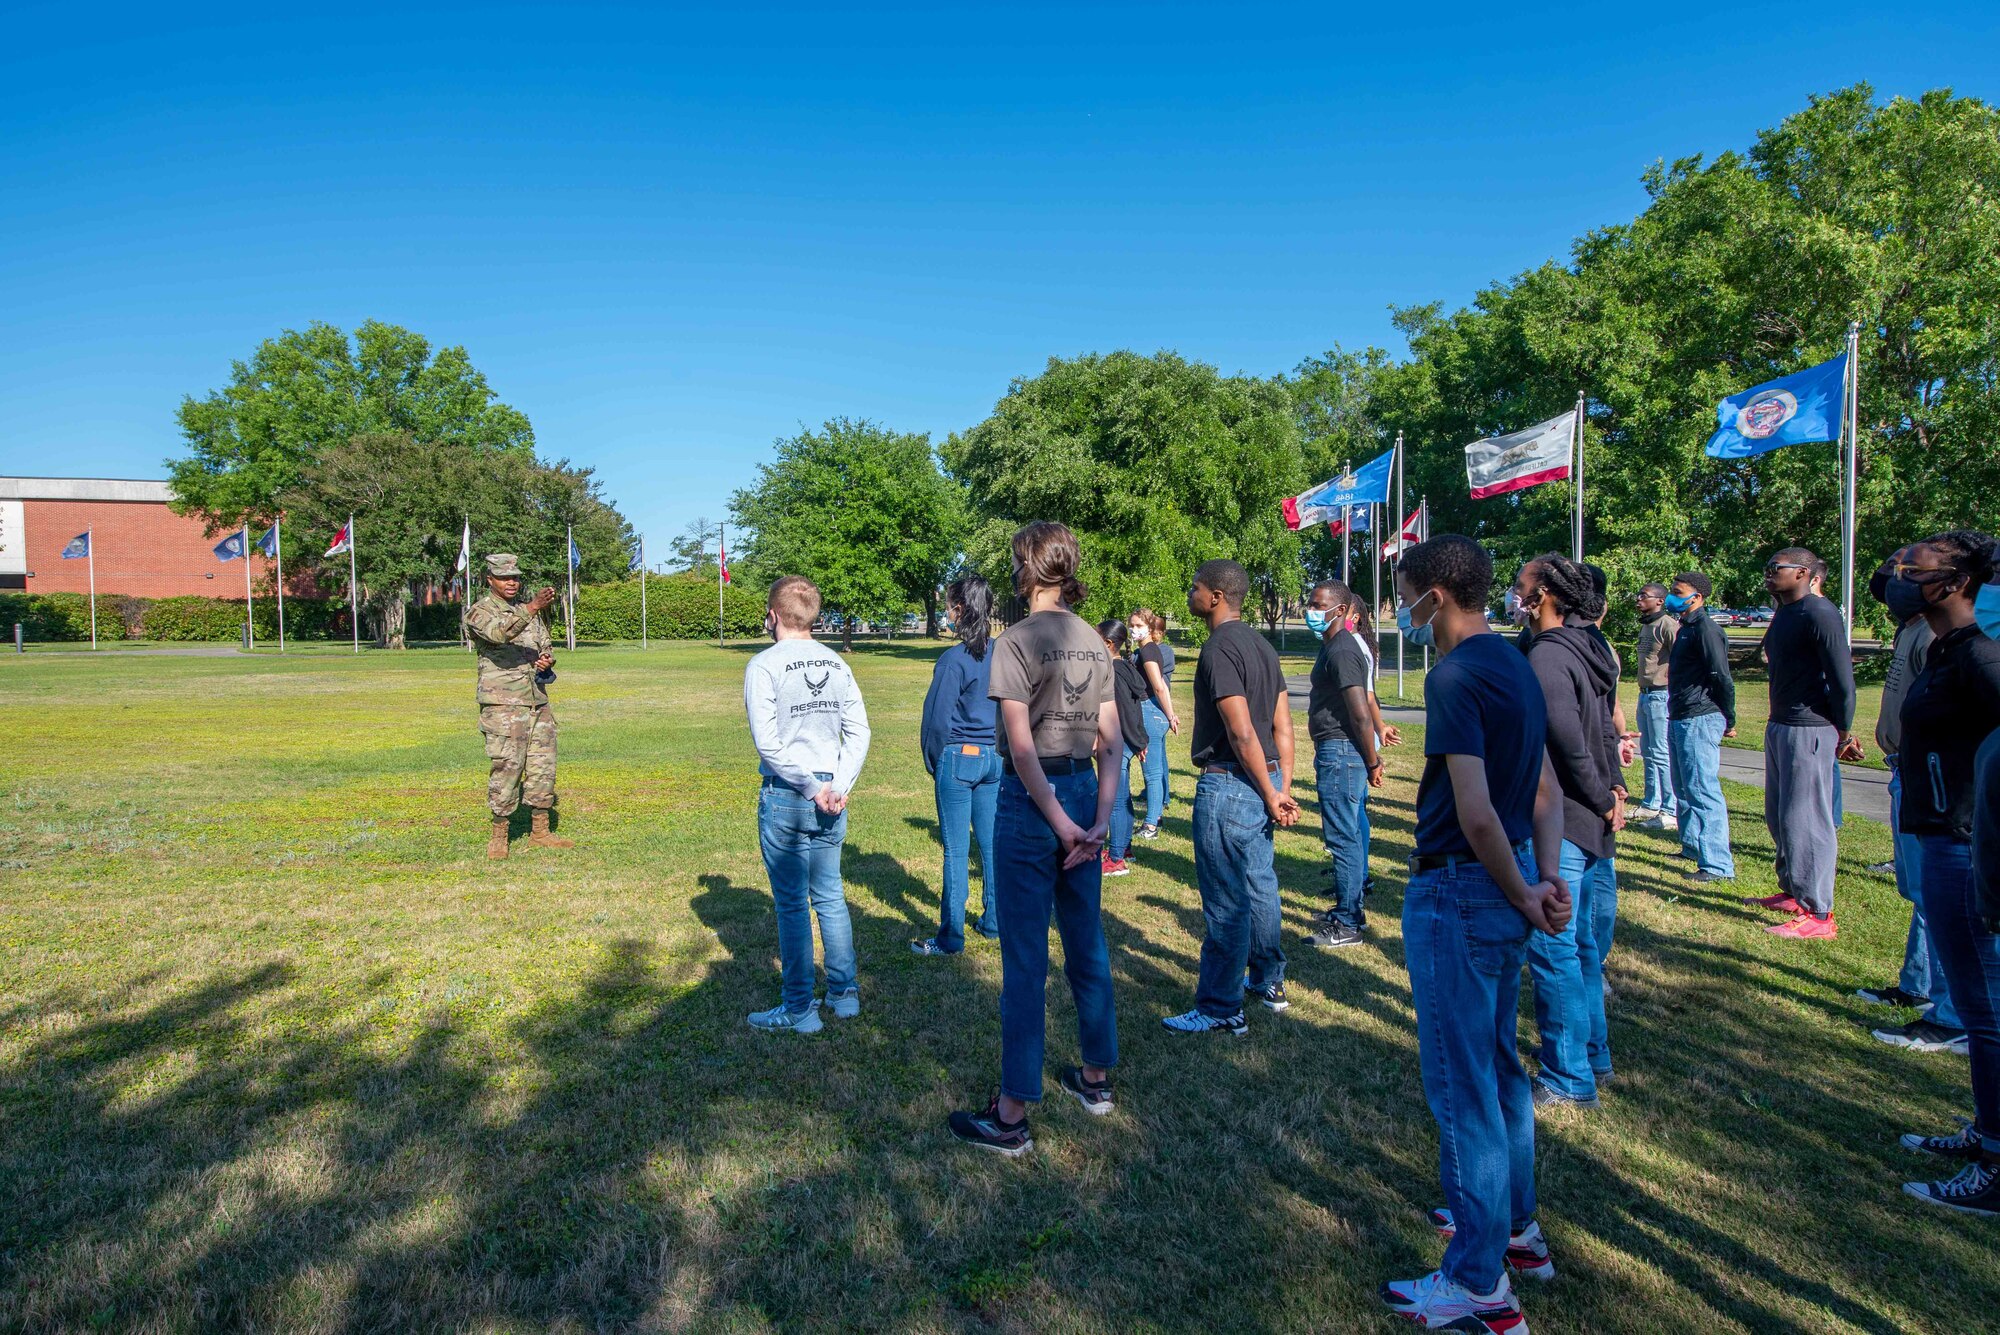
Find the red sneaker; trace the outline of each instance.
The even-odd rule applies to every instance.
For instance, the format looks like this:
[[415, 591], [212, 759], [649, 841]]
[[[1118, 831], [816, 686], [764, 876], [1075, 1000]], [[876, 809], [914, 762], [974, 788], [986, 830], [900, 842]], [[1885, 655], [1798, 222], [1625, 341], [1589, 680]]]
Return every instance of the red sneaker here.
[[1111, 859], [1107, 853], [1101, 856], [1101, 872], [1104, 877], [1128, 875], [1130, 870], [1128, 861], [1121, 859]]
[[1808, 913], [1802, 911], [1786, 922], [1765, 928], [1767, 932], [1778, 936], [1796, 939], [1832, 939], [1838, 936], [1837, 926], [1831, 915], [1825, 920], [1821, 920]]
[[1745, 905], [1775, 910], [1788, 914], [1796, 915], [1805, 911], [1792, 895], [1787, 893], [1780, 893], [1763, 897], [1746, 897], [1742, 901]]

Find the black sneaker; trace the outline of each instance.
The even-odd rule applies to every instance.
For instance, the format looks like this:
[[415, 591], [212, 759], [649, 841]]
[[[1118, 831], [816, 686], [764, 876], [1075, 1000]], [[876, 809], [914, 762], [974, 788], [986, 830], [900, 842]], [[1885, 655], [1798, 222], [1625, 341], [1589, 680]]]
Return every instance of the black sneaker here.
[[1242, 1037], [1248, 1034], [1247, 1023], [1241, 1010], [1228, 1017], [1212, 1017], [1195, 1008], [1179, 1015], [1164, 1017], [1161, 1022], [1171, 1032], [1187, 1034], [1222, 1034], [1233, 1037]]
[[1109, 1115], [1115, 1107], [1109, 1078], [1093, 1083], [1086, 1079], [1080, 1066], [1066, 1067], [1060, 1078], [1060, 1087], [1076, 1098], [1086, 1112], [1098, 1116]]
[[1364, 875], [1362, 890], [1364, 897], [1374, 894], [1376, 890], [1376, 879], [1371, 871]]
[[1033, 1143], [1025, 1115], [1019, 1122], [1007, 1123], [1000, 1118], [997, 1097], [982, 1112], [954, 1111], [948, 1118], [949, 1129], [954, 1136], [964, 1143], [1010, 1157], [1018, 1157], [1032, 1150]]
[[1334, 920], [1329, 920], [1321, 927], [1308, 935], [1306, 939], [1309, 945], [1325, 949], [1336, 949], [1364, 944], [1365, 936], [1361, 931]]
[[1918, 1052], [1941, 1052], [1963, 1056], [1969, 1056], [1969, 1036], [1963, 1028], [1948, 1028], [1926, 1019], [1919, 1019], [1897, 1029], [1875, 1030], [1872, 1035], [1879, 1041]]
[[961, 953], [945, 949], [934, 937], [910, 941], [910, 950], [916, 955], [929, 957], [938, 956], [948, 956]]
[[1254, 998], [1272, 1012], [1281, 1012], [1289, 1008], [1290, 1003], [1286, 996], [1283, 983], [1279, 982], [1257, 987], [1246, 986], [1245, 991], [1247, 997]]
[[1920, 1008], [1930, 1004], [1927, 997], [1907, 992], [1897, 984], [1881, 988], [1857, 988], [1856, 996], [1872, 1004], [1899, 1007]]
[[2000, 1162], [1974, 1161], [1967, 1164], [1957, 1176], [1945, 1182], [1904, 1183], [1905, 1191], [1921, 1200], [1965, 1213], [2000, 1218]]
[[1697, 884], [1734, 884], [1734, 878], [1721, 875], [1704, 870], [1696, 870], [1691, 879]]
[[1959, 1118], [1961, 1129], [1952, 1135], [1928, 1136], [1905, 1134], [1900, 1137], [1900, 1143], [1904, 1148], [1945, 1158], [1961, 1160], [1972, 1160], [1981, 1157], [1982, 1146], [1968, 1119]]

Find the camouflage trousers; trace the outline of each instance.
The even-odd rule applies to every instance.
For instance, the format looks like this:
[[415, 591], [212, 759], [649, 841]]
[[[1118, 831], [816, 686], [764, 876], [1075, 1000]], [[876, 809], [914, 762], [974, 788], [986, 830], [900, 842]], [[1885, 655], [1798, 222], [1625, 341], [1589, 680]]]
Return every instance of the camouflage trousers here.
[[557, 725], [550, 706], [546, 705], [485, 705], [480, 708], [480, 727], [491, 764], [488, 795], [490, 812], [497, 818], [511, 815], [524, 800], [529, 807], [544, 808], [556, 805], [555, 783], [557, 752]]

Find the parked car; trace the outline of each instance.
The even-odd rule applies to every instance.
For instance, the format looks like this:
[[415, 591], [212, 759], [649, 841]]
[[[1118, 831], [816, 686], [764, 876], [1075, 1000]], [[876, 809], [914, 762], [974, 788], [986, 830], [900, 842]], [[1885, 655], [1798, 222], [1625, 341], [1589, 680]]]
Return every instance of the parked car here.
[[1741, 614], [1731, 609], [1720, 607], [1710, 609], [1710, 617], [1718, 626], [1731, 627], [1738, 625]]

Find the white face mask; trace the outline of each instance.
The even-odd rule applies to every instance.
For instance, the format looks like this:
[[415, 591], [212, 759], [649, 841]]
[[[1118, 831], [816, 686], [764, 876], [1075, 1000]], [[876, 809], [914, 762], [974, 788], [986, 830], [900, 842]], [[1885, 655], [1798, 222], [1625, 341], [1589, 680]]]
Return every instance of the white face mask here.
[[1143, 644], [1149, 639], [1149, 630], [1142, 625], [1134, 625], [1132, 633], [1132, 639], [1135, 644]]

